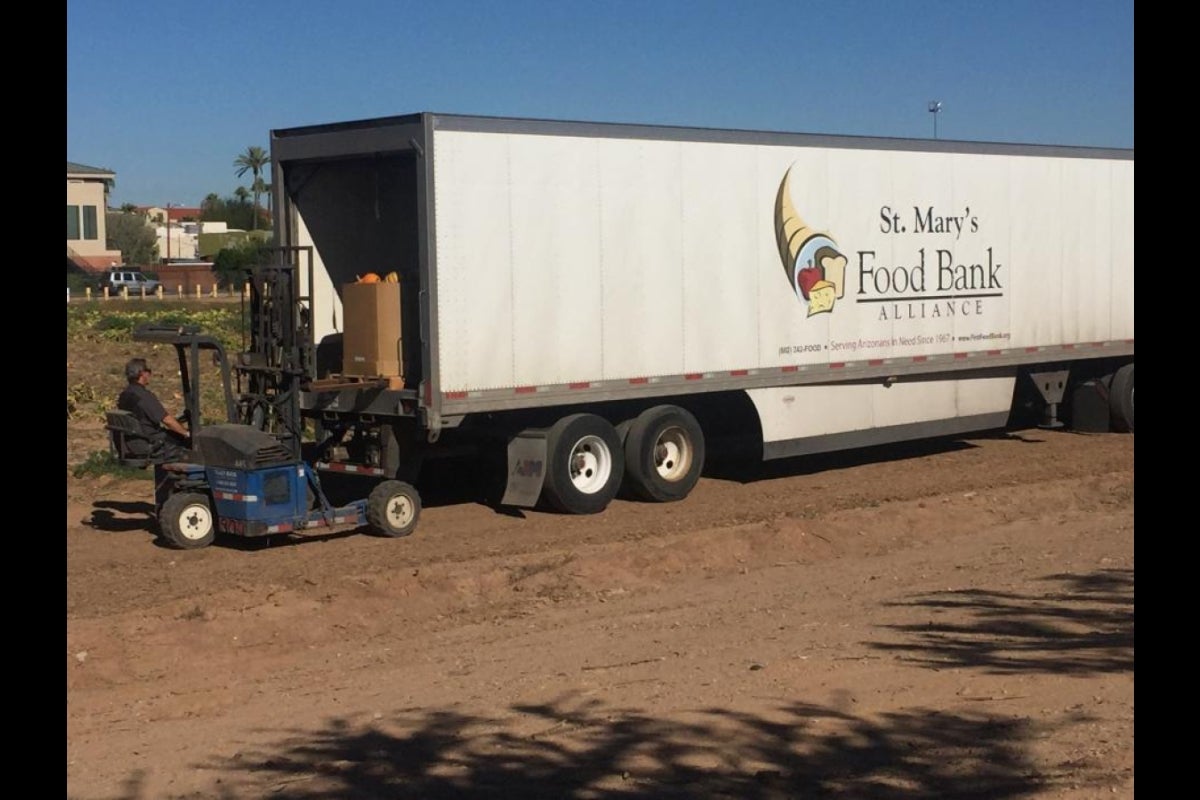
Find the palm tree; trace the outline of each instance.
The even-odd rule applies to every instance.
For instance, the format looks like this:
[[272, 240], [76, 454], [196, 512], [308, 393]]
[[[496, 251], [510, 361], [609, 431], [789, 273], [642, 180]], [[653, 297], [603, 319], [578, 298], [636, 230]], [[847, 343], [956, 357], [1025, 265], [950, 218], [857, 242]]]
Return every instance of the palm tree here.
[[[270, 220], [271, 218], [273, 204], [271, 190], [272, 186], [260, 177], [254, 181], [251, 189], [257, 193], [266, 194], [268, 201], [267, 219]], [[257, 218], [257, 208], [255, 209]]]
[[239, 155], [234, 161], [234, 165], [237, 169], [236, 176], [241, 177], [248, 172], [252, 174], [254, 181], [251, 188], [254, 202], [254, 212], [253, 229], [257, 229], [258, 213], [258, 198], [262, 191], [262, 170], [270, 161], [270, 156], [263, 148], [256, 146], [249, 146], [245, 153]]

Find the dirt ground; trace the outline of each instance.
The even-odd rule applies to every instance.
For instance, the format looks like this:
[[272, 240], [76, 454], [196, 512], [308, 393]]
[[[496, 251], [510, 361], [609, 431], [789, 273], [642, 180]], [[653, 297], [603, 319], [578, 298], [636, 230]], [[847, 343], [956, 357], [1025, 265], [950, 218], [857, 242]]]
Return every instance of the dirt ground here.
[[[166, 549], [154, 540], [149, 481], [67, 477], [67, 795], [72, 798], [726, 797], [731, 798], [1133, 798], [1134, 788], [1134, 509], [1133, 436], [1022, 429], [976, 437], [774, 463], [747, 472], [715, 464], [688, 500], [664, 506], [618, 500], [601, 516], [572, 517], [534, 511], [508, 512], [433, 490], [415, 535], [397, 541], [355, 532], [248, 542], [234, 539], [193, 553]], [[99, 422], [68, 423], [68, 464], [104, 443]], [[454, 485], [452, 464], [437, 479]]]

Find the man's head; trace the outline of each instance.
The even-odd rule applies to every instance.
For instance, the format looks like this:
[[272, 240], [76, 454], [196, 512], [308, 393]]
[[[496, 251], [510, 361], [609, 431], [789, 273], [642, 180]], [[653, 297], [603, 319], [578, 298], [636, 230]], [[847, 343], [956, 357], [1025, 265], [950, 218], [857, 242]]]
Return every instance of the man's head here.
[[125, 370], [125, 376], [129, 384], [139, 383], [144, 385], [152, 372], [144, 358], [132, 358], [126, 363]]

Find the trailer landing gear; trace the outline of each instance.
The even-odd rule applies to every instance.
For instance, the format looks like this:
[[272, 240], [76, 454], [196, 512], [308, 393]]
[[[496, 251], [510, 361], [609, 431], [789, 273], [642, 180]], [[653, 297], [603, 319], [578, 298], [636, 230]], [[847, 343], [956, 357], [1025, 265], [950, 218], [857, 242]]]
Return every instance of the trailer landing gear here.
[[1041, 372], [1032, 372], [1028, 374], [1034, 382], [1045, 404], [1042, 420], [1039, 424], [1040, 428], [1054, 429], [1063, 427], [1064, 423], [1057, 418], [1058, 406], [1062, 402], [1069, 374], [1069, 369]]

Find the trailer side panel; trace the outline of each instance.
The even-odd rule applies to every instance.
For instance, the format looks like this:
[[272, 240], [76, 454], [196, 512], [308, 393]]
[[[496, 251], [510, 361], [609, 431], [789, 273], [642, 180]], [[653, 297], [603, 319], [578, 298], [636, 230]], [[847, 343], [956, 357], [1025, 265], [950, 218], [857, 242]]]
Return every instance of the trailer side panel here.
[[573, 386], [611, 391], [614, 384], [721, 376], [728, 388], [765, 371], [890, 362], [897, 374], [929, 372], [936, 358], [1132, 340], [1132, 159], [1080, 156], [815, 147], [437, 129], [434, 145], [438, 205], [436, 219], [440, 389], [467, 410], [483, 410], [492, 398]]

